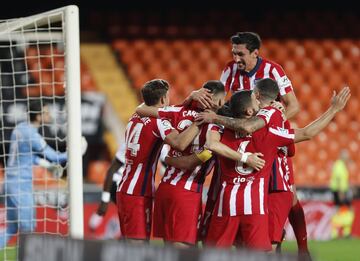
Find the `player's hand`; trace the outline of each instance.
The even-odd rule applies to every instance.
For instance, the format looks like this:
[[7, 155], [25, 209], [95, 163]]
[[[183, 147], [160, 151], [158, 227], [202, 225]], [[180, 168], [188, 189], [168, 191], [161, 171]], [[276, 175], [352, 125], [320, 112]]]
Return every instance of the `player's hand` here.
[[263, 157], [263, 154], [261, 153], [251, 153], [253, 154], [249, 155], [246, 161], [246, 163], [248, 166], [253, 168], [258, 171], [262, 169], [265, 165], [265, 160], [259, 157]]
[[98, 215], [103, 216], [106, 214], [108, 206], [108, 203], [101, 201], [101, 202], [98, 207], [97, 212]]
[[100, 215], [95, 212], [91, 215], [91, 216], [89, 220], [89, 223], [88, 224], [91, 231], [94, 231], [102, 224], [104, 217]]
[[202, 88], [196, 91], [192, 91], [191, 96], [190, 94], [191, 99], [198, 102], [203, 108], [208, 109], [213, 108], [214, 104], [212, 99], [212, 95], [209, 90], [205, 88]]
[[335, 90], [334, 92], [333, 90], [333, 96], [331, 100], [331, 107], [337, 112], [341, 111], [345, 106], [349, 99], [351, 95], [350, 88], [348, 87], [344, 87], [337, 95]]
[[52, 164], [48, 169], [56, 179], [60, 179], [63, 175], [63, 172], [64, 170], [62, 166], [57, 164]]
[[279, 110], [283, 113], [285, 113], [285, 109], [284, 105], [280, 102], [276, 101], [272, 101], [270, 105], [271, 106]]
[[88, 144], [84, 136], [82, 136], [81, 139], [82, 153], [83, 156], [85, 154], [87, 150]]
[[215, 118], [216, 120], [217, 114], [213, 111], [208, 109], [204, 111], [200, 113], [199, 112], [195, 118], [196, 122], [205, 123], [214, 123]]

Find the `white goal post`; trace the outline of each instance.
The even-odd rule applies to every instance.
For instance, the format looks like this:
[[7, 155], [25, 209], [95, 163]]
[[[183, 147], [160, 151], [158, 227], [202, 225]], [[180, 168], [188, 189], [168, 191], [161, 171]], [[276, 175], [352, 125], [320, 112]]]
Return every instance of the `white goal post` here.
[[[25, 47], [27, 42], [34, 42], [38, 44], [44, 41], [49, 41], [50, 44], [57, 39], [63, 41], [64, 51], [64, 75], [63, 86], [65, 94], [66, 114], [67, 121], [66, 142], [66, 146], [68, 158], [67, 167], [67, 172], [69, 191], [69, 231], [71, 236], [78, 239], [82, 239], [84, 234], [83, 194], [83, 176], [82, 155], [81, 132], [81, 109], [80, 70], [80, 47], [79, 24], [79, 10], [77, 6], [73, 5], [69, 5], [64, 7], [27, 17], [8, 20], [0, 20], [0, 41], [21, 42]], [[51, 30], [49, 25], [54, 23], [61, 23], [61, 28], [58, 30]], [[49, 86], [55, 86], [54, 73], [53, 74]], [[40, 69], [40, 81], [41, 77], [42, 68]], [[51, 60], [52, 64], [55, 61]]]

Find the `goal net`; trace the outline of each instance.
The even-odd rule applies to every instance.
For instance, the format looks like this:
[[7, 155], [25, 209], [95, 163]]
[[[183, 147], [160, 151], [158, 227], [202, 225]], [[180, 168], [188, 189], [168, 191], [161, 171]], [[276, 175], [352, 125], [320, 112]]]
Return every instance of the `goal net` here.
[[[0, 21], [0, 150], [0, 252], [2, 260], [9, 260], [5, 246], [18, 247], [17, 243], [18, 233], [39, 233], [69, 235], [82, 239], [83, 233], [82, 157], [81, 147], [80, 81], [79, 29], [78, 9], [75, 5], [65, 7], [27, 17]], [[42, 140], [46, 141], [47, 148]]]

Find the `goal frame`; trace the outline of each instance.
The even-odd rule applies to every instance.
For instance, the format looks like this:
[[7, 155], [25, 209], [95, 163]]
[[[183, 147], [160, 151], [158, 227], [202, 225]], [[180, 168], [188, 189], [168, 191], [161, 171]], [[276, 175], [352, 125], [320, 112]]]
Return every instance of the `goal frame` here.
[[[80, 63], [80, 46], [79, 23], [79, 8], [75, 5], [69, 5], [31, 16], [20, 18], [15, 18], [5, 24], [0, 24], [0, 39], [5, 39], [9, 40], [8, 34], [12, 32], [11, 40], [16, 40], [17, 36], [15, 32], [21, 28], [25, 28], [36, 22], [38, 26], [54, 22], [62, 21], [62, 16], [63, 18], [65, 57], [65, 95], [67, 119], [67, 146], [68, 160], [67, 169], [69, 193], [69, 228], [70, 236], [78, 239], [82, 239], [84, 235], [83, 187], [83, 175], [81, 134], [81, 106]], [[25, 39], [30, 41], [36, 39], [40, 36], [41, 39], [47, 38], [46, 34], [37, 33], [26, 35]]]

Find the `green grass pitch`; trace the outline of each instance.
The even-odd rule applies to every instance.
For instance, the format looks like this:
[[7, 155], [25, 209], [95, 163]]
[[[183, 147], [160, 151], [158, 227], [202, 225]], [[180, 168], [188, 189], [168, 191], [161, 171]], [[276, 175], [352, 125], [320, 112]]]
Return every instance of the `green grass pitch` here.
[[[338, 239], [340, 240], [320, 241], [309, 241], [309, 245], [310, 251], [314, 261], [360, 261], [360, 239]], [[12, 247], [7, 249], [6, 254], [6, 260], [4, 251], [0, 251], [0, 261], [5, 260], [9, 261], [12, 260], [16, 260], [16, 247]], [[284, 252], [297, 252], [297, 246], [295, 241], [285, 241], [282, 248]], [[162, 244], [160, 240], [152, 242], [156, 245]]]

